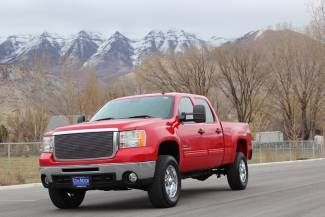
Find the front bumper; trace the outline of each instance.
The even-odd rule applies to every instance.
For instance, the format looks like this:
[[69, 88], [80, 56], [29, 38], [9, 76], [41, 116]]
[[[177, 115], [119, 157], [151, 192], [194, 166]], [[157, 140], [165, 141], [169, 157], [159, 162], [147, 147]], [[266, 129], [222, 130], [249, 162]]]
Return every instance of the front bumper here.
[[142, 184], [142, 182], [150, 180], [154, 177], [156, 161], [146, 161], [146, 162], [128, 163], [95, 164], [87, 165], [76, 165], [49, 167], [41, 167], [40, 171], [42, 179], [43, 184], [47, 187], [48, 186], [52, 186], [60, 188], [74, 188], [72, 184], [71, 178], [74, 176], [88, 176], [97, 180], [101, 179], [100, 182], [91, 184], [88, 189], [107, 189], [114, 188], [115, 185], [120, 187], [124, 185], [127, 187], [129, 183], [125, 179], [125, 174], [132, 172], [136, 173], [138, 177], [137, 183], [132, 183], [132, 185]]

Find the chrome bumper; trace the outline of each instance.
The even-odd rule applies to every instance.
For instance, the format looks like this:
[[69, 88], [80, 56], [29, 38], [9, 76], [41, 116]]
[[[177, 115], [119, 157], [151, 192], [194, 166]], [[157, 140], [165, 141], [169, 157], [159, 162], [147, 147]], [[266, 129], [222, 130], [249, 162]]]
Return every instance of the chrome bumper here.
[[[102, 164], [80, 165], [74, 165], [54, 167], [41, 167], [40, 171], [41, 175], [45, 175], [50, 183], [53, 182], [52, 175], [71, 175], [76, 174], [80, 175], [85, 174], [98, 174], [111, 173], [115, 173], [116, 181], [121, 181], [122, 177], [125, 172], [135, 172], [140, 180], [143, 179], [153, 178], [154, 177], [156, 161], [146, 161], [148, 162], [126, 163], [120, 163]], [[78, 169], [77, 172], [66, 171], [62, 171], [66, 169]], [[86, 171], [90, 168], [99, 168], [95, 171]]]

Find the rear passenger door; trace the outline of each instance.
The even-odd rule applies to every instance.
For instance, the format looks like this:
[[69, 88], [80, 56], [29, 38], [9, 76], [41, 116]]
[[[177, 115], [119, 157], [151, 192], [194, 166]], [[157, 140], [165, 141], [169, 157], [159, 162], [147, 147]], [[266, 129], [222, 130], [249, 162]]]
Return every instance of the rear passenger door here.
[[[206, 168], [208, 163], [209, 163], [208, 158], [208, 150], [206, 146], [206, 143], [201, 140], [201, 136], [199, 132], [200, 124], [193, 122], [184, 122], [179, 125], [177, 132], [179, 139], [180, 137], [183, 153], [183, 160], [181, 166], [181, 170], [182, 172], [198, 170]], [[189, 113], [193, 113], [193, 104], [192, 100], [188, 97], [182, 97], [179, 99], [178, 110], [180, 116], [182, 112]], [[188, 118], [191, 119], [193, 118], [188, 115]]]
[[220, 122], [217, 119], [211, 108], [211, 107], [208, 102], [205, 98], [196, 97], [195, 100], [195, 104], [202, 105], [205, 107], [206, 115], [206, 121], [205, 123], [201, 123], [201, 128], [203, 129], [202, 133], [201, 138], [208, 150], [208, 156], [209, 162], [208, 164], [210, 168], [214, 168], [222, 164], [224, 153], [224, 145], [223, 134]]

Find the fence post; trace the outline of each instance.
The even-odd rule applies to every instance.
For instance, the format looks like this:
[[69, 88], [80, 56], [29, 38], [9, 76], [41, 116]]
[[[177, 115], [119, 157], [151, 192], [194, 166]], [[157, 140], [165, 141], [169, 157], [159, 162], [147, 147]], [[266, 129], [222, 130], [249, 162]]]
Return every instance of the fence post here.
[[274, 143], [275, 147], [275, 151], [277, 154], [278, 149], [277, 151], [278, 147], [277, 148], [278, 144], [277, 142], [275, 145]]
[[315, 142], [313, 140], [312, 144], [313, 146], [312, 147], [313, 157], [311, 158], [315, 158]]
[[[275, 145], [275, 149], [276, 157], [278, 153], [277, 154], [278, 150], [278, 146], [277, 148], [278, 144], [278, 143], [273, 144]], [[275, 161], [278, 161], [278, 158], [274, 159], [271, 160]]]
[[292, 158], [292, 145], [290, 141], [289, 143], [289, 147], [290, 153], [289, 151], [290, 155], [289, 156], [291, 162]]
[[10, 171], [11, 163], [11, 144], [7, 144], [7, 150], [8, 148], [7, 153], [7, 163], [8, 161], [7, 169], [7, 173], [11, 172]]

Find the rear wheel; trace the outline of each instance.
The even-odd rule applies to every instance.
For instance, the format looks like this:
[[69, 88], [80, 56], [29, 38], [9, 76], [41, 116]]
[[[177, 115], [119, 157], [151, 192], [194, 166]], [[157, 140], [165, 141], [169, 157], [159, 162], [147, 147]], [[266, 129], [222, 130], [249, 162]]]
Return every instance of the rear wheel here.
[[246, 188], [247, 187], [248, 179], [248, 168], [246, 159], [243, 153], [239, 152], [236, 154], [236, 158], [235, 161], [232, 165], [227, 168], [227, 177], [228, 183], [232, 190], [242, 190]]
[[49, 195], [52, 202], [55, 206], [61, 209], [70, 209], [79, 207], [82, 202], [83, 202], [85, 195], [85, 191], [79, 190], [70, 190], [58, 189], [50, 187], [49, 190]]
[[177, 162], [174, 157], [167, 155], [160, 155], [157, 162], [156, 167], [155, 175], [153, 183], [149, 188], [148, 192], [149, 198], [154, 207], [165, 208], [175, 206], [177, 203], [180, 195], [181, 187], [181, 180], [180, 176]]

